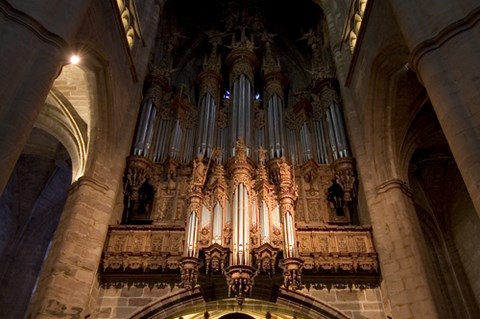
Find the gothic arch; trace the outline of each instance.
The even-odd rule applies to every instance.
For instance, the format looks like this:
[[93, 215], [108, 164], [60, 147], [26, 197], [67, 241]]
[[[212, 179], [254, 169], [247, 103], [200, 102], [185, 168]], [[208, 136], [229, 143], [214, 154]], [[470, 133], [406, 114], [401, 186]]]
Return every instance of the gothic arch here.
[[[439, 308], [450, 317], [471, 318], [474, 313], [478, 313], [471, 288], [468, 283], [468, 272], [472, 272], [472, 268], [469, 269], [469, 265], [476, 262], [474, 258], [465, 258], [466, 254], [474, 257], [475, 253], [465, 253], [469, 249], [460, 238], [465, 238], [464, 233], [470, 233], [472, 228], [478, 227], [478, 221], [470, 217], [475, 215], [472, 203], [439, 123], [437, 119], [430, 101], [426, 99], [410, 125], [406, 136], [404, 148], [405, 158], [409, 165], [409, 174], [408, 179], [413, 191], [413, 198], [423, 235], [429, 246], [429, 256], [432, 269], [429, 280], [436, 291], [436, 301]], [[472, 219], [468, 224], [458, 221]], [[474, 240], [479, 236], [472, 235], [469, 239]]]
[[401, 169], [401, 147], [409, 125], [419, 106], [418, 99], [423, 90], [414, 73], [408, 70], [408, 49], [402, 43], [391, 43], [382, 50], [374, 60], [370, 80], [367, 104], [369, 105], [365, 114], [365, 129], [364, 134], [366, 142], [366, 152], [371, 152], [368, 156], [373, 159], [372, 164], [377, 172], [378, 184], [390, 179], [395, 178], [406, 180], [407, 171], [405, 166]]
[[64, 142], [72, 157], [72, 161], [77, 163], [77, 169], [73, 168], [74, 180], [84, 175], [92, 175], [93, 164], [98, 161], [99, 154], [112, 154], [115, 138], [115, 133], [110, 123], [115, 117], [115, 112], [111, 98], [112, 94], [111, 81], [108, 70], [108, 64], [102, 54], [94, 50], [86, 43], [78, 43], [73, 46], [79, 48], [76, 52], [80, 57], [80, 61], [77, 65], [69, 64], [64, 65], [53, 85], [47, 100], [47, 109], [53, 106], [57, 115], [52, 118], [51, 114], [48, 110], [43, 112], [43, 116], [37, 124], [59, 138]]
[[[243, 305], [239, 306], [234, 298], [222, 299], [209, 302], [204, 302], [203, 293], [198, 287], [192, 290], [182, 290], [175, 294], [170, 294], [166, 297], [151, 303], [131, 315], [128, 319], [176, 319], [182, 316], [197, 314], [202, 314], [207, 311], [211, 315], [210, 318], [219, 318], [224, 315], [237, 311], [250, 315], [256, 318], [264, 317], [267, 312], [274, 314], [279, 318], [292, 319], [290, 318], [305, 319], [317, 318], [332, 319], [349, 319], [349, 317], [333, 307], [322, 301], [318, 300], [307, 294], [300, 292], [287, 291], [282, 288], [276, 303], [254, 299], [247, 299]], [[198, 317], [203, 318], [203, 315]]]
[[76, 110], [67, 98], [57, 89], [53, 87], [48, 96], [45, 104], [40, 113], [34, 126], [47, 132], [59, 140], [66, 148], [70, 156], [72, 163], [72, 180], [76, 179], [84, 173], [87, 156], [87, 148], [88, 142], [87, 129], [87, 125], [83, 119], [79, 116]]

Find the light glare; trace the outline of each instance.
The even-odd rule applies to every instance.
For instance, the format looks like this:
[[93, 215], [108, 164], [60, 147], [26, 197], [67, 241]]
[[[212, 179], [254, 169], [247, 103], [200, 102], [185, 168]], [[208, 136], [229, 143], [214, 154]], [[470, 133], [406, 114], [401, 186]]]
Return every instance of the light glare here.
[[72, 55], [70, 58], [70, 63], [74, 64], [78, 64], [80, 60], [80, 57], [77, 55]]

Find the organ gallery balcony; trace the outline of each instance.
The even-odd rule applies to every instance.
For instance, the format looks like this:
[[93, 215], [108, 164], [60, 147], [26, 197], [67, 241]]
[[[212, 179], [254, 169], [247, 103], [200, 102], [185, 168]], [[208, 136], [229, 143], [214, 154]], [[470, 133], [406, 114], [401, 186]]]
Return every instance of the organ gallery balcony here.
[[[143, 225], [117, 225], [110, 228], [101, 263], [101, 281], [103, 285], [120, 287], [132, 285], [137, 286], [173, 286], [181, 284], [181, 266], [185, 244], [185, 227]], [[371, 228], [362, 226], [319, 226], [297, 228], [298, 259], [302, 261], [301, 281], [304, 286], [317, 289], [344, 288], [372, 288], [378, 286], [381, 278], [377, 254], [373, 245]], [[284, 271], [284, 252], [265, 243], [253, 249], [251, 266], [255, 274], [252, 290], [252, 296], [260, 298], [273, 298], [275, 291], [285, 284]], [[231, 251], [226, 247], [215, 243], [199, 251], [198, 284], [206, 291], [212, 292], [204, 295], [218, 297], [228, 293], [225, 277], [231, 262]]]

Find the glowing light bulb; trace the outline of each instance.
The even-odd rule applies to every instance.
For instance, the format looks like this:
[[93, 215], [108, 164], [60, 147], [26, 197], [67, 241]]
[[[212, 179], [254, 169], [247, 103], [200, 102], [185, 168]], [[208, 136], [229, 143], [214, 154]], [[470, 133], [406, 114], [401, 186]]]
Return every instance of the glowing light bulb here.
[[80, 57], [77, 55], [72, 55], [70, 58], [70, 63], [73, 64], [78, 64], [80, 60]]

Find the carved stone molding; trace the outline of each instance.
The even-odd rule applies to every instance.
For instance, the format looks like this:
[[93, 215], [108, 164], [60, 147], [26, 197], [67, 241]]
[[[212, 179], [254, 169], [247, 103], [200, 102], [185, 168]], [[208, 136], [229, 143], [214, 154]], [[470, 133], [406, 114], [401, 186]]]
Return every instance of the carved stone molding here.
[[394, 178], [386, 181], [376, 187], [377, 194], [382, 194], [387, 192], [392, 189], [396, 188], [400, 189], [403, 193], [409, 197], [413, 196], [412, 195], [412, 192], [410, 188], [406, 182], [399, 179]]

